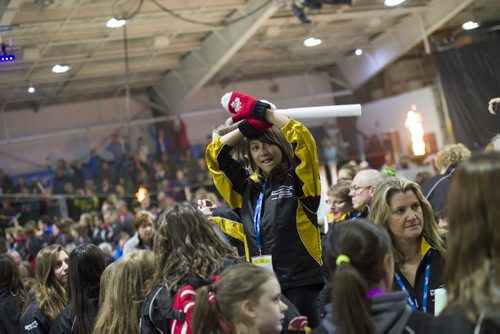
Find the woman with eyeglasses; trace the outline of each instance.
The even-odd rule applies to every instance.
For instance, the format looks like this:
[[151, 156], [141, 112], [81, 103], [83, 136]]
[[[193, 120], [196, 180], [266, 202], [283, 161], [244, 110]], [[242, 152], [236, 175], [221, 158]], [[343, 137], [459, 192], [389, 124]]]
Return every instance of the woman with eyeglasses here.
[[329, 206], [328, 219], [328, 223], [335, 223], [346, 220], [350, 219], [355, 210], [354, 210], [351, 198], [349, 195], [351, 181], [343, 180], [331, 186], [328, 192], [328, 198], [325, 203]]
[[[323, 250], [327, 249], [325, 242], [329, 237], [329, 234], [333, 233], [332, 227], [337, 223], [355, 218], [359, 212], [354, 209], [351, 198], [349, 194], [351, 187], [351, 180], [341, 180], [329, 188], [328, 193], [328, 199], [326, 200], [329, 210], [327, 217], [328, 225], [328, 235], [322, 235], [322, 244]], [[322, 315], [325, 311], [325, 305], [331, 301], [331, 290], [330, 273], [328, 269], [324, 266], [323, 275], [325, 284], [318, 297], [319, 308]]]
[[379, 183], [374, 193], [369, 218], [376, 224], [385, 227], [391, 237], [394, 255], [395, 269], [393, 290], [403, 290], [407, 295], [407, 301], [412, 309], [434, 314], [434, 290], [443, 287], [443, 257], [445, 252], [441, 233], [434, 219], [432, 208], [421, 192], [420, 188], [415, 182], [399, 177], [388, 177]]

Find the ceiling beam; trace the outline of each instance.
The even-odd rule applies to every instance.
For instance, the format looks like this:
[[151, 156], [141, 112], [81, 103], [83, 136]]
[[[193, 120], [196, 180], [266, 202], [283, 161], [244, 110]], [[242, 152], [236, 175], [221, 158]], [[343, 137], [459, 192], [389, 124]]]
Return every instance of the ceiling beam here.
[[[104, 22], [120, 12], [114, 13], [112, 3], [118, 1], [95, 1], [95, 4], [87, 4], [78, 10], [76, 14], [73, 13], [73, 5], [68, 0], [68, 5], [63, 5], [58, 7], [52, 6], [42, 8], [31, 1], [24, 2], [21, 12], [17, 15], [13, 23], [21, 25], [43, 23], [49, 21], [65, 21], [70, 14], [74, 20], [80, 19], [85, 20], [103, 18]], [[199, 8], [214, 12], [231, 10], [235, 8], [241, 8], [244, 4], [245, 0], [219, 0], [215, 1], [197, 0], [192, 0], [188, 1], [182, 0], [169, 0], [167, 8], [180, 15], [186, 15], [187, 17]], [[164, 15], [166, 19], [171, 19], [172, 16], [163, 12], [151, 1], [144, 1], [138, 16], [151, 15]], [[158, 1], [162, 4], [166, 1]], [[65, 2], [61, 1], [62, 5]]]
[[376, 38], [363, 48], [364, 52], [362, 56], [357, 56], [352, 54], [338, 61], [338, 67], [344, 74], [349, 84], [350, 88], [354, 89], [358, 88], [384, 68], [420, 42], [427, 36], [431, 34], [465, 8], [474, 2], [473, 0], [434, 0], [427, 6], [427, 10], [423, 13], [408, 16]]
[[18, 13], [22, 0], [0, 0], [0, 27], [9, 26], [11, 25], [14, 17], [16, 13]]
[[[426, 5], [420, 5], [418, 6], [412, 6], [388, 9], [388, 8], [377, 9], [358, 7], [352, 7], [353, 9], [346, 11], [331, 13], [320, 13], [316, 14], [313, 12], [307, 14], [308, 18], [314, 23], [324, 23], [348, 20], [362, 20], [372, 18], [397, 16], [421, 13], [427, 11], [428, 9]], [[299, 26], [302, 25], [296, 16], [288, 16], [286, 17], [274, 17], [267, 22], [265, 26], [277, 26], [295, 24]]]
[[183, 59], [179, 70], [173, 70], [166, 74], [162, 80], [157, 84], [153, 86], [151, 91], [155, 94], [154, 100], [164, 105], [166, 110], [172, 110], [193, 94], [212, 78], [248, 40], [279, 8], [279, 3], [275, 1], [249, 0], [244, 9], [236, 11], [229, 17], [228, 21], [239, 18], [260, 8], [257, 12], [238, 21], [226, 27], [224, 30], [210, 33], [203, 41], [200, 50], [191, 52]]

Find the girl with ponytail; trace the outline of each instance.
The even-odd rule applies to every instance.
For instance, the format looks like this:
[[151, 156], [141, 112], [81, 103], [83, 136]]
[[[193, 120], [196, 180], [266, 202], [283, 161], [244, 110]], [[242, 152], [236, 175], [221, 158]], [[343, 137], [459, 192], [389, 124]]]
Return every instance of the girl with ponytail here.
[[[285, 313], [289, 307], [280, 300], [281, 289], [276, 276], [269, 270], [250, 264], [233, 265], [223, 273], [218, 281], [211, 285], [202, 287], [197, 290], [195, 309], [193, 317], [193, 334], [204, 334], [208, 333], [217, 334], [250, 333], [261, 334], [279, 334], [283, 329]], [[287, 326], [288, 330], [303, 332], [307, 325], [307, 317], [299, 316], [291, 320]]]
[[413, 313], [406, 301], [406, 295], [403, 291], [391, 292], [394, 272], [394, 263], [390, 238], [387, 232], [382, 228], [364, 219], [357, 219], [349, 222], [341, 222], [334, 225], [325, 245], [326, 263], [331, 275], [332, 285], [332, 304], [326, 305], [326, 315], [320, 327], [316, 328], [312, 333], [339, 333], [346, 334], [369, 333], [395, 333], [426, 332], [430, 327], [432, 320], [431, 316], [417, 311]]

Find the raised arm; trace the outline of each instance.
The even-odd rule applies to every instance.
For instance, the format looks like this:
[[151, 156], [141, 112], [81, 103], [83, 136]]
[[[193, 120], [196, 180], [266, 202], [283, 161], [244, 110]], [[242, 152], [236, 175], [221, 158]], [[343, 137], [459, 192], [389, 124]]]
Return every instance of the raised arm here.
[[236, 128], [236, 129], [224, 135], [219, 138], [221, 142], [225, 144], [230, 146], [234, 146], [240, 142], [244, 137], [243, 133], [241, 132], [239, 128]]
[[278, 128], [282, 128], [289, 122], [289, 118], [286, 116], [282, 114], [278, 113], [271, 109], [267, 109], [265, 116], [267, 122], [272, 124], [278, 127]]

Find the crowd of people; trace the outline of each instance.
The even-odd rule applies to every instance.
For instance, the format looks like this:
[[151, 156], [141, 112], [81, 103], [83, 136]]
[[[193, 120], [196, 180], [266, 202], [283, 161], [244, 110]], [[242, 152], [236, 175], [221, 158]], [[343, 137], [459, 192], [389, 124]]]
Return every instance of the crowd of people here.
[[[213, 139], [207, 147], [203, 167], [222, 200], [205, 189], [190, 197], [151, 203], [147, 195], [133, 207], [119, 195], [107, 196], [91, 210], [80, 212], [78, 219], [63, 217], [55, 222], [48, 215], [40, 215], [24, 223], [5, 227], [0, 247], [0, 332], [13, 333], [293, 333], [500, 333], [500, 307], [497, 248], [500, 242], [496, 228], [500, 221], [500, 203], [496, 194], [500, 186], [500, 152], [472, 153], [461, 144], [446, 146], [435, 157], [438, 176], [421, 178], [416, 182], [386, 171], [362, 168], [354, 163], [345, 164], [337, 172], [336, 182], [328, 190], [328, 228], [323, 228], [317, 214], [321, 199], [321, 188], [315, 140], [307, 128], [299, 122], [275, 112], [275, 105], [238, 92], [230, 92], [222, 98], [223, 107], [231, 113], [233, 124], [225, 123], [215, 127]], [[119, 181], [125, 169], [118, 163], [109, 175]]]

